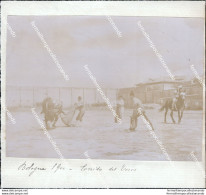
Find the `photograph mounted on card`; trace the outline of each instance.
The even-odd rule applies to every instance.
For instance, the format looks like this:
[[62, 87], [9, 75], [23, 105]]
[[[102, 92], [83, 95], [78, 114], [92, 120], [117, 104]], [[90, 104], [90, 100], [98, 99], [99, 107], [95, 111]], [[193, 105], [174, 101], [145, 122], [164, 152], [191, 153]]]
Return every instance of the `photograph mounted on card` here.
[[[205, 178], [204, 169], [205, 150], [204, 115], [205, 111], [204, 92], [205, 49], [204, 40], [204, 4], [199, 2], [21, 2], [3, 2], [2, 7], [2, 87], [2, 167], [3, 187], [48, 188], [133, 188], [204, 187]], [[37, 177], [44, 177], [45, 181], [38, 181]], [[42, 6], [50, 4], [46, 11]], [[171, 9], [170, 5], [176, 6], [176, 10]], [[146, 8], [141, 11], [139, 6]], [[157, 10], [151, 9], [155, 5]]]

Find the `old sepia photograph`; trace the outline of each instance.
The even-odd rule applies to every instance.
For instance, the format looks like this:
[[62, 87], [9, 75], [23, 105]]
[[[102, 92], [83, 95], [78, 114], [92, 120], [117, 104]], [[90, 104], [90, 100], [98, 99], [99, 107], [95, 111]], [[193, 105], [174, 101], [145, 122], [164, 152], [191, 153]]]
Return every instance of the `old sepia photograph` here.
[[99, 159], [106, 160], [168, 161], [202, 161], [203, 127], [204, 129], [203, 112], [204, 62], [204, 18], [176, 17], [100, 16], [33, 15], [8, 15], [7, 20], [8, 24], [6, 46], [6, 104], [5, 109], [7, 113], [6, 126], [6, 157], [29, 158]]
[[1, 17], [1, 153], [1, 184], [4, 194], [28, 194], [28, 190], [47, 189], [54, 193], [69, 189], [158, 189], [164, 188], [167, 194], [188, 193], [202, 193], [205, 186], [205, 30], [205, 3], [194, 1], [83, 1], [7, 1], [1, 3], [2, 12]]

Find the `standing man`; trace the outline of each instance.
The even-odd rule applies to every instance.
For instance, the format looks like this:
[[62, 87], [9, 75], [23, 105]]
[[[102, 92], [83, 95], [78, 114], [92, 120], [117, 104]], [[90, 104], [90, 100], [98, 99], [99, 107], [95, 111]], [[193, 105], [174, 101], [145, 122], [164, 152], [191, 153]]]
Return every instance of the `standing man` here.
[[[133, 113], [130, 120], [130, 130], [135, 130], [137, 126], [137, 120], [140, 115], [144, 115], [143, 116], [149, 124], [151, 126], [152, 130], [154, 130], [153, 126], [149, 119], [148, 118], [145, 113], [144, 107], [141, 101], [142, 100], [140, 100], [134, 96], [134, 92], [132, 90], [130, 93], [130, 97], [132, 104], [133, 109]], [[141, 113], [138, 111], [141, 110]]]
[[[122, 119], [124, 112], [124, 100], [122, 96], [118, 96], [116, 106], [116, 113], [120, 120], [121, 119]], [[117, 117], [115, 117], [115, 123], [119, 122], [117, 121]]]
[[82, 122], [83, 117], [85, 113], [84, 102], [83, 104], [82, 97], [80, 96], [78, 96], [78, 100], [76, 104], [75, 102], [75, 111], [78, 110], [79, 112], [76, 118], [77, 123]]
[[47, 110], [47, 104], [50, 100], [51, 98], [47, 95], [49, 94], [45, 93], [45, 97], [43, 101], [42, 102], [42, 109], [41, 114], [46, 114]]
[[52, 98], [48, 96], [47, 92], [45, 95], [46, 96], [43, 101], [42, 104], [42, 109], [41, 114], [44, 114], [44, 119], [46, 126], [47, 129], [49, 129], [48, 121], [51, 121], [53, 117], [52, 118], [51, 111], [54, 107], [54, 104]]

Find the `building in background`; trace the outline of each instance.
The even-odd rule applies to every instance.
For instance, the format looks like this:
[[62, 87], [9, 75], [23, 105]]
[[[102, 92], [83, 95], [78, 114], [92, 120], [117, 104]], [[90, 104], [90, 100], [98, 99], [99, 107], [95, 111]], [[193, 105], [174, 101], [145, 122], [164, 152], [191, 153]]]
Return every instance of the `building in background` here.
[[[125, 99], [125, 108], [131, 108], [131, 104], [129, 96], [132, 90], [137, 98], [138, 97], [144, 104], [163, 104], [167, 98], [172, 98], [179, 85], [182, 85], [186, 93], [186, 109], [202, 109], [203, 103], [203, 90], [202, 86], [196, 78], [194, 78], [186, 81], [183, 77], [179, 77], [174, 81], [163, 79], [156, 80], [151, 78], [148, 82], [138, 84], [134, 87], [127, 88], [113, 89], [102, 89], [107, 98], [109, 99], [111, 104], [114, 106], [116, 101], [117, 96], [121, 95]], [[91, 106], [106, 106], [105, 102], [96, 88], [82, 88], [60, 87], [25, 87], [7, 86], [6, 91], [6, 104], [8, 108], [25, 107], [39, 106], [45, 97], [46, 92], [50, 97], [56, 100], [62, 101], [64, 107], [68, 108], [73, 105], [76, 101], [78, 96], [82, 96], [85, 105]]]
[[125, 100], [125, 106], [130, 109], [131, 105], [129, 95], [132, 90], [137, 98], [138, 97], [144, 104], [162, 104], [164, 103], [166, 99], [174, 97], [175, 91], [176, 91], [178, 86], [181, 85], [183, 86], [183, 90], [185, 90], [186, 96], [186, 109], [202, 109], [203, 103], [203, 90], [202, 86], [197, 79], [185, 80], [184, 77], [177, 77], [175, 81], [167, 80], [154, 80], [150, 79], [148, 82], [142, 83], [137, 84], [136, 87], [130, 88], [123, 88], [118, 90], [118, 95], [122, 95]]

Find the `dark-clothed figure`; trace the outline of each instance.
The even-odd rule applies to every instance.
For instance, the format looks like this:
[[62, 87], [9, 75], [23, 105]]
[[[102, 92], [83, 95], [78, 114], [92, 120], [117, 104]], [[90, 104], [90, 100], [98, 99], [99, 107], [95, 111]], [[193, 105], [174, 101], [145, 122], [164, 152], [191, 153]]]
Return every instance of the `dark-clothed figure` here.
[[42, 104], [42, 109], [41, 113], [44, 114], [44, 118], [47, 130], [49, 128], [48, 123], [48, 121], [53, 121], [55, 117], [52, 111], [54, 107], [54, 104], [52, 98], [47, 96], [43, 101]]
[[42, 109], [41, 113], [45, 114], [44, 115], [45, 124], [47, 129], [49, 129], [48, 121], [49, 123], [49, 121], [53, 123], [52, 125], [54, 128], [56, 123], [58, 119], [58, 118], [61, 113], [65, 114], [62, 109], [62, 104], [54, 104], [53, 100], [52, 99], [52, 98], [47, 96], [43, 101], [42, 104]]
[[54, 104], [54, 110], [53, 108], [54, 116], [54, 120], [53, 127], [56, 127], [56, 123], [61, 113], [62, 114], [66, 115], [66, 114], [63, 110], [62, 102], [60, 103], [58, 103]]

